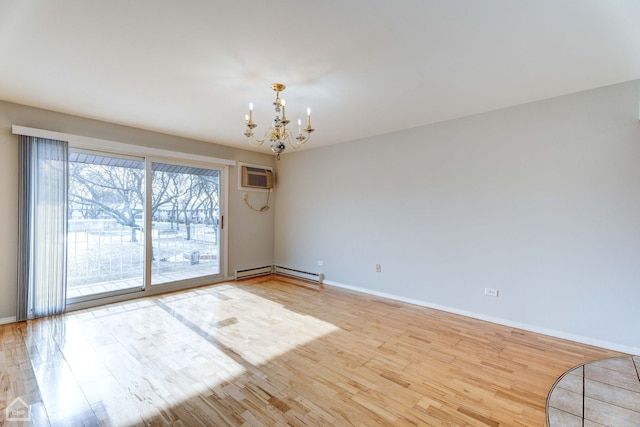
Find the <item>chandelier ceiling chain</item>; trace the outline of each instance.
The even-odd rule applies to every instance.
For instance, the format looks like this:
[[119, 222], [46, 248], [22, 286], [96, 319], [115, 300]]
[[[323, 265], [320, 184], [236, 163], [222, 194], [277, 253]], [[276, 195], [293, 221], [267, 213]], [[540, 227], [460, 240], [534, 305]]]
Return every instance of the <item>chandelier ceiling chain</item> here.
[[[280, 93], [286, 89], [285, 85], [280, 83], [274, 83], [270, 86], [276, 93], [276, 97], [273, 103], [276, 114], [271, 126], [267, 128], [262, 139], [256, 139], [253, 130], [258, 126], [253, 121], [253, 104], [250, 102], [249, 112], [245, 117], [246, 128], [244, 134], [249, 141], [250, 145], [257, 147], [262, 145], [265, 141], [269, 140], [271, 150], [275, 153], [278, 160], [280, 159], [280, 155], [286, 148], [286, 141], [294, 149], [300, 148], [305, 142], [309, 140], [311, 134], [315, 129], [311, 128], [310, 108], [307, 109], [307, 123], [306, 128], [302, 129], [302, 122], [298, 118], [298, 132], [297, 136], [293, 137], [287, 126], [291, 122], [286, 117], [285, 109], [286, 101], [280, 98]], [[302, 132], [306, 132], [306, 137]]]

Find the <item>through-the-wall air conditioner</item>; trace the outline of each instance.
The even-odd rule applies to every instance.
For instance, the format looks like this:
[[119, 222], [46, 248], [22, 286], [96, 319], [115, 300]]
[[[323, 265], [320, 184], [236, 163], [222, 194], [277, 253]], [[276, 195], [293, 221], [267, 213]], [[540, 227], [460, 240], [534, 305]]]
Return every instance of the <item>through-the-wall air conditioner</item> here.
[[262, 189], [269, 189], [273, 188], [273, 174], [272, 170], [256, 167], [242, 165], [242, 174], [241, 186], [245, 188]]

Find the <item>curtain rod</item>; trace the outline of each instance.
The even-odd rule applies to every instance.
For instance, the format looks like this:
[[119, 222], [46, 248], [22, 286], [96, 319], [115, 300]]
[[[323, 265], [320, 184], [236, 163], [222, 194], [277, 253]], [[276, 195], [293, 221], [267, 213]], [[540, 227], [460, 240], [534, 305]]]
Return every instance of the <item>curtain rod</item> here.
[[190, 160], [207, 163], [213, 163], [221, 165], [236, 166], [236, 161], [232, 160], [180, 152], [130, 144], [101, 139], [46, 130], [15, 125], [12, 125], [12, 134], [67, 141], [72, 148], [87, 149], [104, 151], [106, 150], [118, 152], [124, 154], [128, 154], [140, 156], [154, 156], [175, 158], [185, 160]]

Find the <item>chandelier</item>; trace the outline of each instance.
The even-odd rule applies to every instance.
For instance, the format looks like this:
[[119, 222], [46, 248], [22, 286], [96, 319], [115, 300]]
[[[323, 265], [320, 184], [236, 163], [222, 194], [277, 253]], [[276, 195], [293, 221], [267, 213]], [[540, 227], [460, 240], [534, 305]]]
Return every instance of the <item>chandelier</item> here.
[[[294, 149], [300, 148], [305, 142], [309, 140], [311, 133], [315, 130], [311, 127], [310, 118], [310, 108], [307, 109], [307, 123], [304, 129], [302, 127], [302, 121], [298, 118], [298, 134], [294, 138], [287, 126], [291, 122], [286, 118], [285, 107], [285, 100], [280, 98], [280, 93], [286, 89], [285, 85], [280, 83], [274, 83], [270, 86], [276, 93], [276, 97], [273, 103], [275, 112], [275, 117], [272, 123], [271, 127], [267, 128], [262, 139], [256, 139], [252, 130], [258, 126], [253, 121], [253, 104], [250, 102], [249, 113], [245, 115], [246, 129], [244, 134], [247, 138], [251, 146], [258, 147], [268, 140], [270, 144], [271, 151], [275, 153], [278, 160], [280, 159], [280, 154], [286, 149], [286, 141]], [[306, 132], [306, 137], [302, 132]]]

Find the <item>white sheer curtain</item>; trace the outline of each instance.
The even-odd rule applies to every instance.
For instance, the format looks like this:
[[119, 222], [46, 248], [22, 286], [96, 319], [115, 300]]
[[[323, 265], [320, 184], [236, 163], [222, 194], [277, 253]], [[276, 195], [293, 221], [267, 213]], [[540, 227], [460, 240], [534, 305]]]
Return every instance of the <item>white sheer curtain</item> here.
[[68, 164], [68, 142], [19, 135], [19, 224], [17, 321], [20, 321], [60, 313], [65, 310], [66, 294], [67, 216]]

